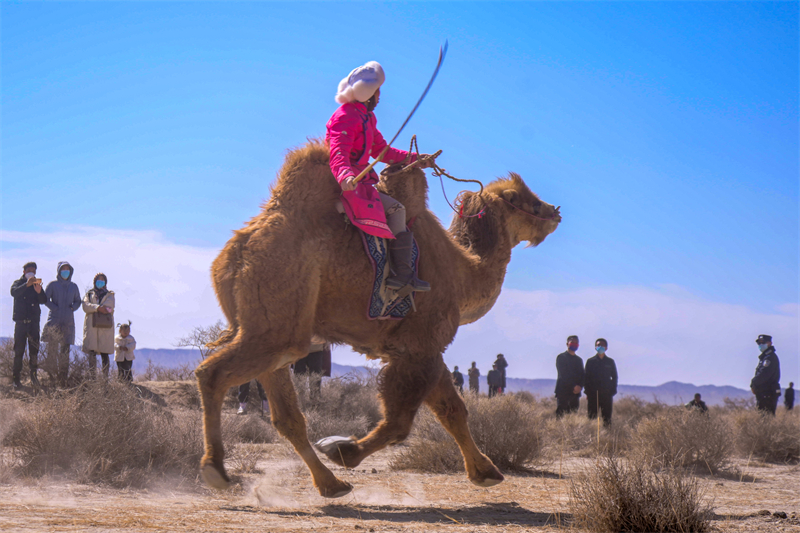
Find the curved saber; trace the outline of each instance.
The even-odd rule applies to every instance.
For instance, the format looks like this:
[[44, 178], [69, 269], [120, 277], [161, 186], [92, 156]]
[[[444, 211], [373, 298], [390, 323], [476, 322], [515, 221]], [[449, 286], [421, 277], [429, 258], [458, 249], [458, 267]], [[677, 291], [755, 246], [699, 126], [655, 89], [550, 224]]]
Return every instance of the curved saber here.
[[424, 99], [435, 80], [446, 55], [448, 47], [448, 42], [446, 39], [444, 46], [440, 48], [438, 61], [434, 72], [424, 91], [414, 107], [397, 132], [392, 138], [376, 159], [363, 170], [355, 177], [354, 182], [357, 183], [363, 179], [374, 167], [379, 162], [410, 120]]

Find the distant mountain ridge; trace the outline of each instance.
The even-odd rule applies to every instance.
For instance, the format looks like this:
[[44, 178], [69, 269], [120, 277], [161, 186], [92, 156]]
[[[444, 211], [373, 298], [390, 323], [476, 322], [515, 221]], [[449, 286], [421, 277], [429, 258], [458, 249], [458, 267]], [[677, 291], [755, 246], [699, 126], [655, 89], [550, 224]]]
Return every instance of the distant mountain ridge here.
[[[695, 393], [700, 393], [704, 401], [709, 405], [722, 405], [724, 398], [737, 399], [748, 399], [753, 397], [750, 391], [730, 386], [700, 385], [671, 381], [657, 386], [627, 385], [619, 384], [617, 398], [628, 396], [636, 396], [646, 401], [658, 401], [671, 405], [683, 404], [692, 400]], [[200, 351], [193, 349], [159, 349], [139, 348], [135, 351], [137, 360], [144, 364], [149, 358], [155, 364], [167, 367], [175, 367], [182, 364], [197, 364], [201, 361]], [[508, 377], [507, 382], [509, 392], [526, 391], [544, 397], [554, 396], [555, 379], [529, 379]], [[332, 363], [332, 376], [337, 377], [348, 375], [366, 377], [378, 371], [367, 367], [342, 365]], [[488, 387], [485, 375], [480, 377], [480, 392], [488, 392]]]

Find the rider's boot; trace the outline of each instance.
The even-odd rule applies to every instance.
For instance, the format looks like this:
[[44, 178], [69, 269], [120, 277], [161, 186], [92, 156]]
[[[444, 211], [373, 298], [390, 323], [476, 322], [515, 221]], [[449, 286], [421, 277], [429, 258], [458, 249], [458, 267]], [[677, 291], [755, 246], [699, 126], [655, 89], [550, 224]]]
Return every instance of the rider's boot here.
[[389, 241], [389, 252], [391, 264], [392, 275], [386, 281], [387, 287], [393, 290], [399, 290], [410, 284], [413, 291], [424, 292], [430, 290], [430, 284], [417, 278], [415, 274], [412, 262], [413, 234], [411, 231], [408, 231], [397, 234], [395, 239]]

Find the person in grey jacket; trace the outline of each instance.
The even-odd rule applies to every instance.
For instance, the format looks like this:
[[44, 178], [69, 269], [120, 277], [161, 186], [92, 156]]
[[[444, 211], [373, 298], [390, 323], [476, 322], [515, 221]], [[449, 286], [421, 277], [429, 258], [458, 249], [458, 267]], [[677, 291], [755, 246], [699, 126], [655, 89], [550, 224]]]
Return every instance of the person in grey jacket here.
[[57, 271], [57, 279], [49, 283], [45, 290], [47, 300], [45, 304], [49, 310], [48, 318], [43, 330], [43, 339], [56, 348], [55, 352], [58, 380], [61, 386], [66, 386], [69, 371], [70, 347], [75, 342], [75, 331], [74, 312], [78, 310], [82, 304], [79, 288], [72, 280], [74, 272], [73, 268], [68, 262], [64, 261], [58, 264]]

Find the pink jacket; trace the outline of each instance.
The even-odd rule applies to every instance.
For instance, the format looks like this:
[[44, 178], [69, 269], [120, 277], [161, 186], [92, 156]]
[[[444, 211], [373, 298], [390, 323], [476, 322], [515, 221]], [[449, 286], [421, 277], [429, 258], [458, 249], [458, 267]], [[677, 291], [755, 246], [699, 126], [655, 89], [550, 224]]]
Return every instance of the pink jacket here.
[[[353, 102], [340, 106], [327, 123], [326, 141], [330, 148], [330, 165], [333, 175], [339, 183], [351, 176], [355, 176], [368, 166], [370, 157], [377, 157], [387, 144], [376, 126], [377, 122], [374, 113], [368, 112], [365, 103]], [[365, 178], [360, 181], [354, 191], [343, 191], [342, 196], [343, 205], [348, 216], [353, 223], [365, 232], [385, 238], [394, 238], [387, 224], [380, 198], [374, 186], [378, 181], [378, 174], [373, 170]], [[400, 162], [408, 156], [409, 152], [389, 147], [381, 161], [390, 164]], [[416, 160], [416, 154], [410, 154], [409, 163]]]

